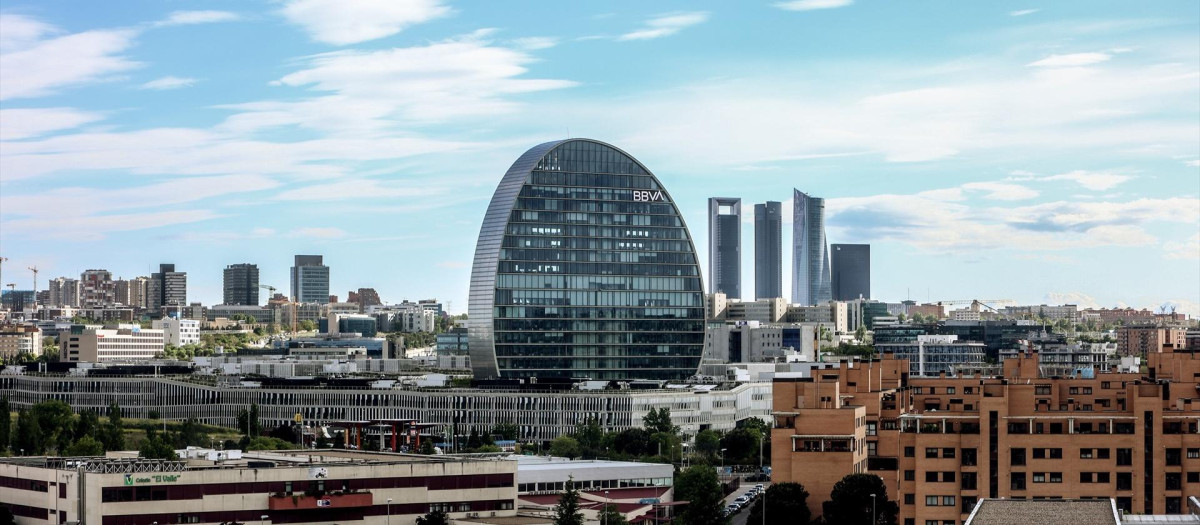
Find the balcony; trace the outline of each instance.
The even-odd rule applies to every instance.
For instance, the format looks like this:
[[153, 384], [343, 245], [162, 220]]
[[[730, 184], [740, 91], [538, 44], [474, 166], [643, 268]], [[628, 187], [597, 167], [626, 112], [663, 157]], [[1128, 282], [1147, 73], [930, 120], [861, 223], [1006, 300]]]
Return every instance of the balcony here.
[[278, 494], [270, 496], [268, 502], [268, 510], [284, 510], [330, 508], [370, 507], [373, 503], [372, 493], [361, 493], [313, 495], [290, 495]]

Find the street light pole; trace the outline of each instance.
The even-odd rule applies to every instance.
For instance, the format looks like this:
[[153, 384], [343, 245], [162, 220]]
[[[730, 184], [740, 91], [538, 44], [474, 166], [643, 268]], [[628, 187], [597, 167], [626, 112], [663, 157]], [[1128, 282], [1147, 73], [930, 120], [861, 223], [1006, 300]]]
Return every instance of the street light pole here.
[[[767, 503], [767, 491], [765, 487], [762, 494], [762, 510], [761, 514], [762, 518], [762, 525], [766, 525]], [[765, 440], [765, 435], [760, 435], [760, 476], [763, 472], [763, 451]]]
[[390, 525], [390, 510], [391, 504], [393, 500], [392, 498], [387, 498], [386, 503], [387, 501], [387, 525]]
[[872, 518], [871, 525], [876, 525], [876, 494], [872, 493], [870, 495], [872, 499]]

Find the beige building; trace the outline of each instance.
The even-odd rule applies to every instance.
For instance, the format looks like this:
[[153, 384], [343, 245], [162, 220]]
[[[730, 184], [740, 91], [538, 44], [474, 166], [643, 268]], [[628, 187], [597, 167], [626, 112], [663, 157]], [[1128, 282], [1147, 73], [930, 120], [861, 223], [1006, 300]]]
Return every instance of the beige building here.
[[4, 483], [0, 503], [12, 510], [18, 524], [75, 523], [114, 525], [149, 525], [156, 523], [218, 524], [223, 523], [293, 523], [414, 524], [416, 518], [438, 508], [457, 518], [515, 517], [517, 462], [498, 458], [465, 458], [445, 456], [421, 456], [341, 450], [249, 452], [192, 449], [184, 452], [190, 459], [172, 461], [136, 459], [136, 453], [111, 453], [109, 458], [55, 458], [33, 457], [0, 459], [0, 478]]
[[35, 325], [5, 325], [0, 327], [0, 358], [12, 358], [22, 354], [30, 354], [36, 357], [42, 355], [42, 333]]
[[165, 350], [164, 330], [142, 329], [136, 325], [118, 325], [114, 328], [89, 328], [77, 325], [68, 332], [60, 335], [60, 355], [62, 361], [95, 362], [141, 360], [151, 359]]

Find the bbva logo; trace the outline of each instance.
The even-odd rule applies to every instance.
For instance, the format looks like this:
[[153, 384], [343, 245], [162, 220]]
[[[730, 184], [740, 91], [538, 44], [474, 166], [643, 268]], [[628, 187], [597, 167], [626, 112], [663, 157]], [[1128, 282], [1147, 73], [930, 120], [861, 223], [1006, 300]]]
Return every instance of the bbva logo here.
[[633, 190], [633, 200], [636, 202], [643, 202], [666, 201], [662, 191], [640, 190]]

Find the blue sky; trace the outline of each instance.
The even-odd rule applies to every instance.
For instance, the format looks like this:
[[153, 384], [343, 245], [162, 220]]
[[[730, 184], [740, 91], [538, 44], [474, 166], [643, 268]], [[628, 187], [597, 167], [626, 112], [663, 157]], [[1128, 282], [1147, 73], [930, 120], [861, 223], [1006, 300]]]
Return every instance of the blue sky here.
[[[228, 263], [257, 262], [264, 282], [285, 289], [293, 253], [324, 253], [336, 292], [374, 286], [386, 301], [439, 297], [454, 311], [465, 311], [471, 258], [482, 215], [496, 183], [513, 160], [533, 144], [570, 135], [609, 141], [639, 158], [663, 181], [685, 214], [702, 255], [706, 247], [706, 197], [741, 197], [748, 211], [756, 201], [788, 201], [793, 187], [827, 199], [828, 240], [873, 244], [873, 295], [883, 300], [1011, 298], [1021, 302], [1150, 307], [1168, 303], [1200, 315], [1200, 4], [1193, 2], [881, 2], [825, 0], [778, 2], [511, 2], [298, 0], [262, 2], [5, 2], [0, 11], [0, 255], [10, 258], [2, 279], [28, 289], [28, 266], [38, 265], [43, 279], [104, 267], [128, 279], [166, 261], [189, 273], [189, 299], [219, 303], [221, 270]], [[743, 287], [752, 291], [752, 218], [746, 213]]]

